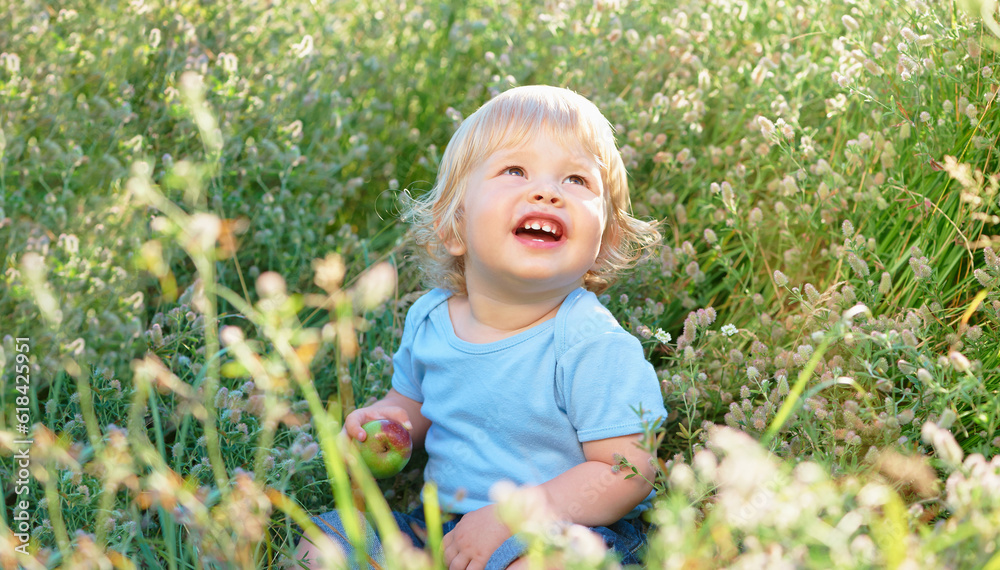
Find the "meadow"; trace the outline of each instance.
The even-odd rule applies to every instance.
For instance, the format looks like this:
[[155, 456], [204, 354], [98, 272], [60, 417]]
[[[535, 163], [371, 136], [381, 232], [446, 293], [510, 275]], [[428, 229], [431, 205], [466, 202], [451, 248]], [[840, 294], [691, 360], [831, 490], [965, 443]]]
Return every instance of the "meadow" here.
[[[386, 392], [406, 310], [424, 289], [401, 209], [406, 198], [430, 190], [441, 154], [458, 123], [492, 96], [512, 86], [540, 83], [569, 87], [593, 100], [613, 124], [629, 172], [634, 215], [662, 223], [663, 243], [600, 298], [642, 345], [661, 378], [669, 418], [647, 436], [659, 463], [646, 564], [650, 568], [1000, 568], [1000, 152], [1000, 39], [995, 3], [848, 0], [759, 3], [740, 0], [449, 1], [125, 2], [6, 2], [0, 27], [0, 399], [0, 568], [293, 568], [287, 557], [312, 514], [362, 505], [386, 536], [390, 568], [441, 568], [440, 537], [431, 524], [428, 552], [402, 546], [387, 513], [416, 506], [423, 484], [420, 456], [397, 478], [377, 482], [337, 434], [342, 415]], [[543, 517], [522, 490], [504, 502], [508, 524], [531, 538], [534, 567], [615, 568], [618, 562]]]

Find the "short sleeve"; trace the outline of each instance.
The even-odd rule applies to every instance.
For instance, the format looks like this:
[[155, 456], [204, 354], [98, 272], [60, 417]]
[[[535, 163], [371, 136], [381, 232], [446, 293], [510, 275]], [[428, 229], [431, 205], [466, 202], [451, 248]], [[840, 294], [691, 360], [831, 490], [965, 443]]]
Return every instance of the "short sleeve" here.
[[393, 357], [393, 374], [391, 382], [392, 388], [404, 396], [418, 402], [423, 402], [422, 380], [423, 372], [417, 365], [414, 355], [414, 344], [420, 328], [426, 324], [429, 313], [438, 305], [447, 300], [449, 292], [439, 289], [434, 289], [418, 299], [408, 310], [404, 323], [404, 329], [400, 345]]
[[404, 322], [404, 329], [401, 344], [393, 356], [393, 374], [391, 382], [392, 388], [404, 396], [418, 402], [424, 402], [420, 382], [415, 373], [412, 355], [413, 341], [415, 334], [415, 327], [411, 323], [409, 312]]
[[562, 356], [557, 367], [557, 389], [564, 408], [577, 433], [580, 443], [644, 432], [644, 421], [656, 427], [667, 416], [656, 372], [644, 356], [640, 341], [623, 330], [619, 329], [593, 336], [575, 345]]

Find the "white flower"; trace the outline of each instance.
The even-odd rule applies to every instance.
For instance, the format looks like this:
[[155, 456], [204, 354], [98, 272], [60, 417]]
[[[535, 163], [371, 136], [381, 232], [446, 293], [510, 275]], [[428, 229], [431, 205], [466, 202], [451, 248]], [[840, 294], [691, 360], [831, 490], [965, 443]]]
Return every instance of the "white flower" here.
[[153, 28], [149, 33], [148, 40], [151, 48], [156, 49], [159, 45], [161, 41], [162, 37], [161, 30], [157, 28]]
[[932, 445], [936, 453], [937, 457], [955, 468], [961, 465], [964, 453], [962, 449], [957, 443], [950, 431], [931, 422], [925, 422], [922, 428], [922, 439]]
[[219, 335], [223, 345], [229, 347], [244, 341], [244, 336], [242, 330], [235, 326], [224, 326], [220, 331]]
[[315, 260], [313, 264], [315, 271], [315, 283], [325, 290], [331, 293], [339, 289], [345, 274], [346, 268], [342, 259], [337, 253], [330, 253], [324, 258]]
[[655, 339], [659, 342], [663, 344], [667, 344], [672, 340], [672, 336], [668, 333], [664, 331], [661, 328], [657, 328], [653, 335]]
[[197, 252], [203, 252], [208, 251], [213, 248], [222, 231], [222, 224], [220, 219], [216, 215], [200, 212], [190, 216], [186, 229], [188, 239], [187, 244], [188, 248]]
[[767, 118], [762, 116], [758, 116], [757, 121], [759, 128], [764, 137], [770, 139], [774, 137], [776, 129], [774, 123]]
[[271, 298], [279, 296], [284, 296], [286, 293], [286, 283], [284, 279], [278, 272], [268, 271], [261, 274], [256, 281], [256, 288], [259, 295], [263, 298]]
[[730, 337], [737, 334], [738, 330], [736, 326], [730, 323], [723, 326], [720, 330], [721, 333], [728, 337]]
[[307, 34], [302, 38], [301, 42], [293, 45], [292, 50], [293, 55], [300, 59], [305, 58], [314, 53], [314, 40], [312, 36]]
[[363, 273], [354, 289], [356, 299], [360, 301], [361, 306], [370, 309], [375, 307], [390, 297], [396, 288], [396, 270], [389, 262], [382, 262], [369, 268]]
[[9, 74], [16, 76], [20, 74], [21, 59], [16, 53], [4, 53], [0, 54], [0, 66], [7, 70]]
[[688, 465], [683, 463], [679, 463], [670, 470], [669, 479], [671, 486], [684, 492], [691, 492], [695, 490], [696, 478], [694, 470]]

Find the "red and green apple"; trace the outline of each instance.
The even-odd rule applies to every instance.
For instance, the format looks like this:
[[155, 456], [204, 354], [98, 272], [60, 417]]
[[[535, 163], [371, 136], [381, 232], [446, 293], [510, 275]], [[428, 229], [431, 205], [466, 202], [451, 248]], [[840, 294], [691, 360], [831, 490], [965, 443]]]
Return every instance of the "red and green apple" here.
[[408, 430], [401, 424], [392, 420], [382, 419], [369, 422], [362, 426], [367, 435], [365, 441], [360, 442], [360, 454], [374, 477], [381, 479], [391, 477], [399, 473], [409, 461], [412, 451], [412, 441]]

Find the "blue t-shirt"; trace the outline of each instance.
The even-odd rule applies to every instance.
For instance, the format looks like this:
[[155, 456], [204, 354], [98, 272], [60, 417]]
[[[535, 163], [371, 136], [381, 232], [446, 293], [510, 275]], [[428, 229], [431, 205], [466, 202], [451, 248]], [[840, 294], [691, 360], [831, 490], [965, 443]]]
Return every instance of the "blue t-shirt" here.
[[[643, 419], [654, 424], [667, 416], [654, 368], [646, 360], [639, 340], [623, 329], [592, 292], [579, 288], [567, 295], [554, 318], [510, 337], [490, 343], [471, 343], [456, 337], [446, 302], [451, 293], [437, 288], [418, 299], [407, 313], [401, 345], [393, 358], [394, 370], [392, 385], [400, 394], [422, 403], [421, 412], [431, 423], [424, 443], [429, 457], [424, 476], [438, 485], [442, 509], [463, 514], [490, 504], [489, 489], [503, 479], [521, 485], [543, 483], [586, 461], [580, 443], [643, 432]], [[649, 507], [650, 495], [631, 515]], [[645, 415], [641, 418], [636, 412], [641, 407]]]

